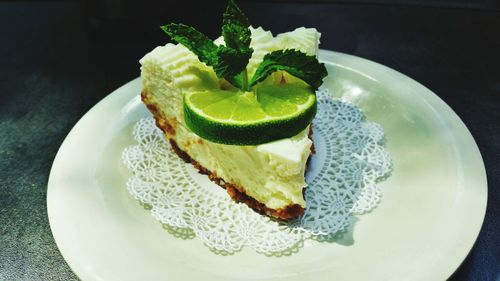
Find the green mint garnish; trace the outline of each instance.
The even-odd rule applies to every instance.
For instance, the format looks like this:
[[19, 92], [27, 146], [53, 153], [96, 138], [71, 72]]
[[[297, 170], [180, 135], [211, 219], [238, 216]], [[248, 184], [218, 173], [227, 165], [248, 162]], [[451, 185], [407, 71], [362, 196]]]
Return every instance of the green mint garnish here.
[[226, 46], [240, 51], [241, 52], [250, 54], [254, 51], [250, 48], [251, 37], [250, 24], [248, 20], [239, 7], [235, 4], [233, 0], [230, 0], [226, 9], [223, 15], [222, 33]]
[[322, 79], [328, 74], [324, 64], [319, 63], [315, 56], [309, 56], [302, 52], [292, 49], [288, 49], [286, 50], [280, 50], [269, 53], [264, 56], [263, 60], [256, 70], [250, 82], [250, 87], [262, 81], [274, 72], [278, 70], [283, 70], [307, 83], [315, 90], [322, 84]]
[[250, 46], [251, 40], [250, 22], [245, 15], [233, 0], [229, 0], [227, 8], [223, 15], [222, 35], [224, 39], [226, 46], [239, 51], [241, 55], [241, 62], [246, 62], [239, 74], [234, 77], [234, 82], [227, 80], [241, 89], [248, 89], [248, 77], [246, 69], [248, 62], [252, 55], [253, 50]]
[[200, 61], [213, 68], [218, 78], [222, 78], [241, 90], [246, 91], [265, 79], [274, 72], [278, 70], [284, 70], [309, 84], [315, 90], [322, 84], [322, 80], [327, 74], [325, 66], [319, 63], [316, 58], [296, 50], [283, 50], [270, 53], [266, 55], [249, 82], [246, 67], [254, 50], [250, 47], [251, 37], [250, 24], [247, 18], [233, 0], [229, 0], [228, 5], [223, 15], [222, 34], [226, 45], [218, 46], [208, 37], [192, 27], [181, 24], [169, 24], [160, 27], [175, 41], [183, 45], [199, 57]]
[[218, 46], [209, 38], [202, 33], [192, 27], [182, 24], [178, 24], [172, 23], [167, 25], [161, 26], [161, 29], [171, 37], [175, 41], [183, 45], [191, 51], [196, 55], [197, 55], [200, 61], [212, 67], [216, 67], [219, 60], [217, 54]]
[[169, 35], [174, 40], [183, 45], [196, 55], [197, 55], [200, 61], [213, 68], [218, 78], [224, 78], [235, 86], [239, 86], [235, 78], [246, 66], [248, 64], [248, 60], [243, 56], [241, 52], [231, 48], [223, 46], [217, 46], [213, 41], [203, 34], [192, 27], [186, 25], [173, 23], [161, 27], [163, 31]]

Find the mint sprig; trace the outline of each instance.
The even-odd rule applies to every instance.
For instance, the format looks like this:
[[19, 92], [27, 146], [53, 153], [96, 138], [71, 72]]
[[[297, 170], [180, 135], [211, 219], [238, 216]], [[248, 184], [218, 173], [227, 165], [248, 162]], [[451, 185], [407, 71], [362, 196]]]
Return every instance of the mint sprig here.
[[200, 61], [213, 68], [218, 78], [224, 78], [234, 86], [243, 89], [248, 88], [248, 82], [246, 71], [246, 67], [254, 49], [250, 48], [251, 37], [250, 25], [246, 17], [233, 0], [230, 0], [223, 16], [223, 23], [222, 32], [226, 46], [218, 46], [209, 38], [194, 28], [183, 24], [176, 24], [174, 23], [161, 26], [161, 29], [171, 37], [175, 41], [183, 45], [199, 57]]
[[294, 49], [287, 49], [285, 50], [280, 50], [269, 53], [264, 56], [263, 60], [256, 70], [249, 84], [250, 88], [251, 87], [264, 80], [275, 71], [279, 70], [283, 70], [309, 84], [316, 91], [322, 83], [323, 78], [327, 76], [327, 71], [325, 65], [318, 62], [315, 56], [309, 56], [304, 53]]
[[183, 24], [169, 24], [160, 27], [175, 41], [183, 45], [199, 57], [200, 61], [213, 68], [218, 78], [222, 78], [241, 90], [246, 91], [265, 79], [274, 72], [278, 70], [284, 70], [309, 84], [313, 89], [317, 89], [322, 83], [322, 79], [327, 75], [326, 67], [313, 56], [309, 56], [297, 50], [285, 50], [275, 51], [266, 55], [249, 82], [246, 67], [254, 50], [250, 47], [251, 37], [250, 24], [247, 18], [233, 0], [229, 0], [228, 5], [223, 15], [222, 35], [226, 45], [217, 45], [208, 37], [194, 28]]

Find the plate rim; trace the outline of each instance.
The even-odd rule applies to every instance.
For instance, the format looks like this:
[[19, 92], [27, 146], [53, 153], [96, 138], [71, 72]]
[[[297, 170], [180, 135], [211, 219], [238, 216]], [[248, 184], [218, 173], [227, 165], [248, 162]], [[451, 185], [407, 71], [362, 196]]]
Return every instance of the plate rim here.
[[[346, 66], [341, 63], [335, 63], [327, 59], [343, 57], [343, 59], [356, 61], [356, 63], [365, 63], [380, 70], [387, 71], [409, 82], [422, 89], [422, 94], [447, 109], [459, 121], [458, 124], [472, 142], [482, 165], [475, 168], [481, 170], [480, 172], [485, 184], [481, 191], [482, 193], [481, 198], [483, 198], [479, 208], [475, 209], [476, 224], [479, 221], [475, 228], [469, 230], [468, 240], [463, 243], [460, 251], [453, 256], [454, 260], [450, 257], [448, 263], [454, 264], [447, 267], [449, 269], [441, 271], [441, 275], [447, 280], [458, 269], [472, 249], [479, 235], [483, 225], [486, 212], [488, 197], [488, 184], [486, 171], [483, 158], [476, 141], [470, 131], [457, 113], [445, 102], [436, 94], [429, 89], [412, 78], [396, 70], [371, 60], [349, 54], [322, 49], [319, 49], [318, 55], [319, 61], [326, 61], [335, 65], [342, 66]], [[63, 257], [66, 263], [77, 276], [83, 279], [84, 274], [78, 266], [71, 262], [67, 251], [58, 238], [60, 234], [53, 213], [57, 210], [54, 210], [51, 203], [54, 197], [53, 192], [54, 179], [58, 172], [55, 168], [65, 148], [77, 132], [80, 124], [96, 111], [106, 104], [111, 102], [114, 96], [121, 91], [140, 81], [140, 76], [124, 84], [104, 97], [81, 117], [75, 124], [64, 139], [59, 148], [53, 161], [49, 175], [47, 186], [47, 196], [46, 201], [49, 224], [52, 235], [59, 251]]]

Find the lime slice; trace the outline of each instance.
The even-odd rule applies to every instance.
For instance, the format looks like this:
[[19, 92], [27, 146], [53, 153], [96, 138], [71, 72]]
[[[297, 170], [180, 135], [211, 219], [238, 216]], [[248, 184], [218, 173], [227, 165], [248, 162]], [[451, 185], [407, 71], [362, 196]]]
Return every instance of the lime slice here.
[[305, 129], [311, 122], [316, 112], [316, 99], [314, 91], [308, 86], [301, 83], [292, 83], [294, 84], [268, 85], [259, 87], [253, 92], [231, 91], [218, 90], [214, 91], [202, 91], [186, 93], [184, 97], [184, 110], [186, 124], [193, 132], [205, 139], [218, 143], [238, 145], [255, 145], [293, 136]]

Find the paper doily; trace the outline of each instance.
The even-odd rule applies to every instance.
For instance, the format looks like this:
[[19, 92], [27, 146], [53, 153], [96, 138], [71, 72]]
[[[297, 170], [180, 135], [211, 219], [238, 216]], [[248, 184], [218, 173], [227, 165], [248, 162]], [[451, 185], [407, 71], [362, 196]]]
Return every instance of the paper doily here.
[[138, 144], [126, 148], [122, 154], [125, 165], [132, 171], [133, 175], [127, 182], [127, 188], [131, 195], [142, 203], [151, 213], [174, 236], [185, 239], [200, 238], [214, 253], [231, 254], [240, 250], [245, 246], [267, 255], [286, 255], [297, 251], [303, 244], [306, 239], [325, 240], [345, 230], [353, 217], [370, 211], [375, 208], [380, 200], [380, 192], [377, 182], [386, 177], [391, 171], [391, 160], [383, 145], [384, 133], [381, 127], [377, 124], [366, 121], [362, 112], [355, 105], [332, 98], [328, 91], [321, 90], [317, 92], [318, 104], [318, 112], [314, 120], [313, 137], [316, 152], [312, 158], [306, 178], [308, 185], [305, 195], [307, 207], [303, 216], [294, 222], [286, 223], [279, 223], [255, 212], [243, 204], [236, 203], [230, 199], [223, 188], [216, 186], [204, 175], [200, 175], [191, 164], [186, 163], [175, 154], [163, 134], [155, 125], [153, 118], [144, 118], [137, 122], [134, 128], [133, 135]]

